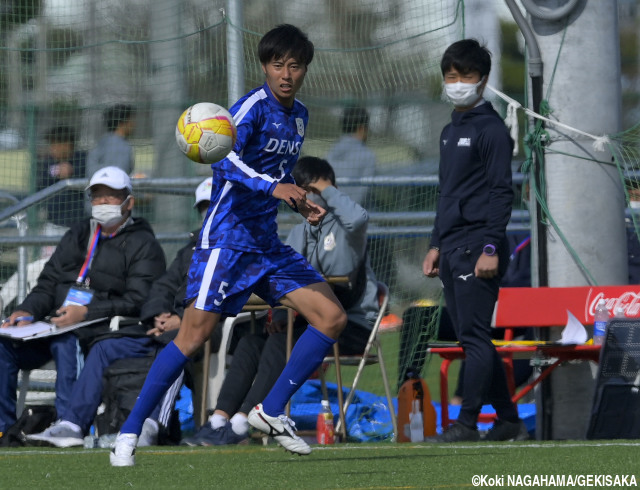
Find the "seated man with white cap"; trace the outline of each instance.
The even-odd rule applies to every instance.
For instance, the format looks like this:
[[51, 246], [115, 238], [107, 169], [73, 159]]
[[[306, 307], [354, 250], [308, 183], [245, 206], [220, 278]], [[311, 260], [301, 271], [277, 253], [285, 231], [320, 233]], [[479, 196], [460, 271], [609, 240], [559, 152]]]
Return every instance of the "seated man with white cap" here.
[[23, 326], [50, 317], [49, 321], [59, 327], [66, 327], [85, 320], [105, 319], [89, 326], [62, 334], [41, 339], [17, 342], [7, 338], [0, 338], [0, 432], [5, 432], [16, 420], [16, 392], [18, 371], [36, 369], [53, 359], [57, 370], [55, 406], [59, 417], [73, 401], [72, 391], [82, 365], [82, 355], [97, 336], [109, 331], [109, 319], [115, 316], [137, 317], [155, 279], [164, 273], [166, 266], [164, 253], [148, 222], [131, 216], [134, 205], [131, 182], [127, 174], [117, 167], [104, 167], [93, 175], [87, 188], [92, 205], [92, 216], [71, 226], [62, 238], [27, 297], [6, 320], [2, 326]]
[[[131, 358], [152, 357], [176, 336], [184, 311], [183, 300], [186, 289], [186, 279], [197, 235], [191, 234], [189, 242], [177, 252], [176, 256], [164, 274], [152, 284], [147, 300], [141, 306], [139, 317], [140, 322], [101, 337], [92, 345], [84, 367], [73, 389], [70, 402], [58, 414], [60, 420], [41, 433], [28, 435], [26, 439], [58, 447], [83, 446], [83, 437], [88, 433], [101, 401], [104, 371], [117, 362], [130, 363]], [[171, 410], [182, 381], [180, 377], [146, 422], [138, 445], [155, 445], [158, 441], [159, 423], [167, 428]], [[211, 176], [198, 186], [195, 193], [194, 207], [202, 217], [209, 207], [211, 192]]]

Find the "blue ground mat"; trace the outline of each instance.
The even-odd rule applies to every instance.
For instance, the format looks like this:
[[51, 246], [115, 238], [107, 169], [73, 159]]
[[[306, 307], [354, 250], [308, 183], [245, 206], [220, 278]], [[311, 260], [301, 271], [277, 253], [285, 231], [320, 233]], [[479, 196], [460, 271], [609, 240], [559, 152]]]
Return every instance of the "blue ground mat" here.
[[[346, 415], [347, 429], [349, 439], [361, 442], [390, 440], [393, 435], [391, 417], [387, 405], [386, 397], [357, 390], [352, 403], [349, 407]], [[321, 409], [321, 386], [319, 380], [311, 380], [306, 382], [294, 396], [292, 400], [291, 411], [291, 416], [299, 430], [315, 430], [317, 415]], [[535, 433], [535, 417], [536, 409], [535, 404], [518, 404], [519, 415], [523, 420], [530, 434]], [[338, 418], [337, 387], [336, 383], [327, 383], [330, 404], [336, 422]], [[439, 403], [433, 403], [437, 414], [437, 431], [441, 433], [441, 412]], [[449, 406], [449, 418], [456, 418], [459, 412], [460, 406]], [[490, 405], [485, 405], [481, 413], [493, 413], [494, 411]], [[479, 430], [484, 431], [488, 430], [492, 424], [478, 424]], [[397, 413], [397, 397], [392, 400]], [[343, 393], [346, 398], [348, 389], [343, 387]]]
[[[391, 440], [393, 436], [391, 417], [387, 405], [386, 397], [357, 390], [353, 400], [346, 414], [347, 428], [349, 439], [355, 441], [367, 442]], [[321, 385], [319, 380], [308, 380], [298, 391], [292, 399], [291, 408], [291, 416], [299, 430], [314, 430], [316, 426], [317, 415], [321, 410]], [[179, 412], [182, 432], [194, 432], [193, 409], [191, 391], [184, 386], [176, 403], [176, 407]], [[536, 409], [535, 404], [519, 404], [518, 408], [520, 416], [524, 422], [530, 434], [535, 433], [535, 423]], [[333, 383], [327, 383], [330, 404], [336, 422], [338, 417], [337, 385]], [[441, 412], [439, 403], [433, 403], [437, 414], [437, 431], [441, 433]], [[460, 407], [449, 405], [449, 417], [455, 419], [459, 412]], [[484, 431], [488, 430], [492, 424], [478, 424], [479, 430]], [[487, 405], [483, 407], [482, 413], [494, 413], [491, 406]], [[393, 398], [394, 409], [397, 413], [397, 398]], [[348, 388], [343, 388], [344, 398], [348, 393]]]

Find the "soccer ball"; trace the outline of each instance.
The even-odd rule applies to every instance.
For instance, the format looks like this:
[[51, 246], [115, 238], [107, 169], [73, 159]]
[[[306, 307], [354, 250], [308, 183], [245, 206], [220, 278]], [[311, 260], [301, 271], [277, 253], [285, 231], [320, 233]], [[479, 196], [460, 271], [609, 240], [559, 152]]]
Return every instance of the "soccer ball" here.
[[213, 103], [197, 103], [185, 110], [178, 120], [176, 127], [176, 141], [181, 151], [189, 158], [197, 163], [210, 164], [222, 160], [232, 149], [235, 143], [237, 135], [237, 129], [230, 113], [222, 107]]

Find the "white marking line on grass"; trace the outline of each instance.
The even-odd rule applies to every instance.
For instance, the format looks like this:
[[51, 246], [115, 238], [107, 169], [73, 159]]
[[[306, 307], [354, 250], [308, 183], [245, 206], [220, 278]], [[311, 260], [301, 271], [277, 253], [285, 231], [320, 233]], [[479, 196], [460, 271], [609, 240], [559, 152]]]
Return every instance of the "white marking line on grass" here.
[[[137, 454], [189, 454], [209, 452], [210, 449], [218, 453], [233, 453], [248, 452], [239, 447], [235, 448], [232, 446], [226, 447], [222, 446], [212, 447], [181, 447], [184, 449], [176, 449], [180, 446], [166, 446], [165, 448], [155, 447], [153, 449], [149, 447], [137, 448]], [[4, 449], [0, 449], [0, 457], [7, 456], [36, 455], [75, 455], [106, 453], [110, 452], [110, 448], [98, 448], [79, 450], [72, 450], [71, 448], [49, 449], [26, 449], [22, 448], [21, 450]], [[278, 451], [283, 451], [282, 447], [273, 445], [269, 447], [265, 447], [257, 445], [252, 449], [271, 452]], [[249, 447], [245, 445], [241, 447]]]
[[523, 449], [531, 448], [534, 449], [586, 447], [635, 447], [640, 446], [640, 442], [609, 442], [605, 443], [597, 442], [574, 442], [570, 443], [549, 441], [545, 442], [532, 443], [522, 442], [515, 443], [511, 442], [506, 442], [495, 444], [486, 444], [481, 442], [471, 445], [454, 443], [431, 443], [424, 445], [415, 445], [411, 446], [405, 445], [398, 445], [397, 447], [429, 448], [448, 449], [474, 449], [481, 448], [494, 449], [498, 448]]
[[[529, 443], [525, 442], [517, 443], [488, 444], [480, 443], [468, 445], [458, 444], [391, 444], [377, 445], [341, 444], [322, 446], [312, 446], [313, 451], [383, 450], [418, 449], [476, 449], [480, 448], [493, 449], [500, 448], [537, 449], [587, 447], [640, 447], [640, 442], [575, 442], [569, 443], [548, 441], [550, 442]], [[0, 456], [45, 455], [67, 455], [74, 456], [82, 454], [106, 453], [110, 450], [103, 448], [99, 449], [69, 450], [69, 448], [56, 450], [52, 448], [48, 450], [38, 449], [22, 449], [18, 451], [10, 449], [0, 449]], [[212, 447], [202, 448], [185, 448], [181, 450], [176, 450], [176, 446], [167, 446], [166, 449], [160, 448], [140, 448], [144, 451], [138, 454], [184, 454], [208, 452], [223, 452], [227, 453], [242, 452], [246, 453], [247, 445], [236, 448], [230, 447], [222, 449], [221, 445], [211, 451]], [[275, 446], [266, 447], [257, 445], [250, 448], [259, 451], [283, 451], [283, 447]]]

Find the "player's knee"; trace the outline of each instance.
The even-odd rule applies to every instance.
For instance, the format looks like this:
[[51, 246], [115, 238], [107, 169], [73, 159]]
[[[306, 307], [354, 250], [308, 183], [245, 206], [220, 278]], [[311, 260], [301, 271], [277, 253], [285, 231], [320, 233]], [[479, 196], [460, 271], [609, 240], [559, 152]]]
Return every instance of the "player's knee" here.
[[335, 311], [332, 316], [328, 320], [328, 329], [331, 333], [331, 338], [337, 339], [342, 332], [345, 328], [347, 324], [347, 314], [340, 308]]
[[190, 322], [188, 323], [183, 322], [181, 326], [175, 341], [176, 344], [185, 355], [190, 356], [194, 354], [210, 337], [214, 326], [207, 324]]
[[345, 328], [347, 324], [348, 318], [346, 313], [343, 309], [336, 321], [336, 325], [338, 329], [339, 329], [341, 333]]

